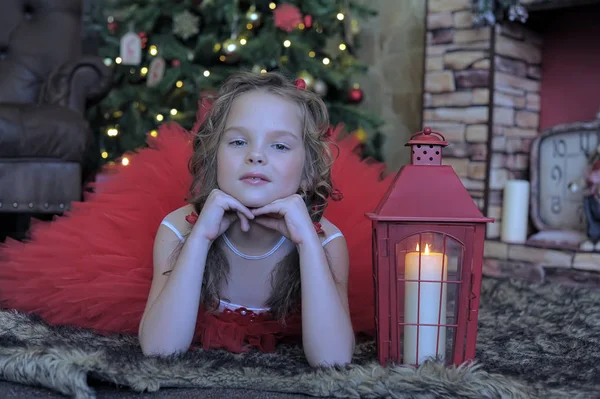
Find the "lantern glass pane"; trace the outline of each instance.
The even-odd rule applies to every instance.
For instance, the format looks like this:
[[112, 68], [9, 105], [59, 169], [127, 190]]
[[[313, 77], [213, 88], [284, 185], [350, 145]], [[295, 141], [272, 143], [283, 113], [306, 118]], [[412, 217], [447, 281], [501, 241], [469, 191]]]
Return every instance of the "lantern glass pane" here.
[[430, 358], [442, 359], [448, 363], [452, 362], [458, 315], [458, 303], [461, 281], [463, 260], [465, 247], [461, 242], [446, 234], [438, 232], [423, 232], [412, 235], [397, 243], [395, 247], [398, 336], [398, 342], [402, 342], [402, 363], [417, 365]]

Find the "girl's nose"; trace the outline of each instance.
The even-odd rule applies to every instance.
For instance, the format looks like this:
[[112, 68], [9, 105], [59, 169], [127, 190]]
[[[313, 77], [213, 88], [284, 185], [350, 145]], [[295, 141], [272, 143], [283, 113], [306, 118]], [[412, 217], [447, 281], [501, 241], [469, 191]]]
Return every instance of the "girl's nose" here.
[[248, 153], [248, 155], [246, 159], [246, 163], [251, 164], [258, 164], [263, 165], [261, 164], [266, 164], [266, 160], [262, 153], [254, 151]]

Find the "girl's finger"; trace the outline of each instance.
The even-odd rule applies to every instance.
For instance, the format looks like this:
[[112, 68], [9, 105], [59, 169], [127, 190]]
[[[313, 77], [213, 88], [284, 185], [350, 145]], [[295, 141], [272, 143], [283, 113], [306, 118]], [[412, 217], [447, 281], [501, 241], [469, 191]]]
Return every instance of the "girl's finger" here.
[[245, 215], [248, 219], [254, 219], [254, 216], [250, 210], [239, 202], [239, 201], [234, 198], [230, 196], [228, 196], [226, 205], [230, 211], [236, 211], [240, 212]]
[[271, 203], [259, 208], [251, 210], [254, 216], [272, 214], [276, 214], [281, 215], [282, 213], [280, 204], [272, 203]]
[[249, 219], [254, 219], [254, 216], [251, 211], [237, 200], [232, 198], [233, 201], [236, 206], [236, 210], [240, 212], [244, 215]]
[[247, 218], [244, 214], [238, 211], [237, 214], [238, 217], [240, 221], [241, 226], [241, 230], [244, 232], [248, 232], [250, 228], [248, 219]]

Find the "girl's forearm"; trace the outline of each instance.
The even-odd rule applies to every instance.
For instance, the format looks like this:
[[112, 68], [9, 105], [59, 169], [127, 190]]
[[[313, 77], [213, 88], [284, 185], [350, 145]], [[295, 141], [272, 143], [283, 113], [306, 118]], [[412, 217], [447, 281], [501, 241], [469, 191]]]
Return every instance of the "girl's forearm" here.
[[162, 290], [149, 309], [142, 322], [139, 339], [144, 354], [154, 354], [165, 355], [188, 350], [193, 339], [199, 307], [202, 282], [207, 254], [211, 244], [209, 241], [195, 237], [193, 230], [183, 247], [179, 256]]
[[352, 359], [354, 347], [354, 334], [350, 317], [346, 310], [340, 297], [335, 282], [322, 246], [318, 239], [298, 245], [300, 261], [301, 279], [302, 316], [303, 347], [307, 359], [311, 366], [341, 364], [349, 363]]

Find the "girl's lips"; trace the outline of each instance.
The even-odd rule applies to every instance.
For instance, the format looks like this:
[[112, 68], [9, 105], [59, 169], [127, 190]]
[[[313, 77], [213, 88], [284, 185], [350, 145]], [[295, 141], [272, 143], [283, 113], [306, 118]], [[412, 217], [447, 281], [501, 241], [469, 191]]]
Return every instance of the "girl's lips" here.
[[263, 185], [269, 183], [268, 181], [258, 177], [247, 177], [240, 180], [244, 182], [244, 183], [255, 186], [259, 185]]
[[271, 180], [265, 175], [260, 173], [246, 173], [239, 179], [241, 180], [249, 178], [256, 178], [264, 180], [268, 182]]

